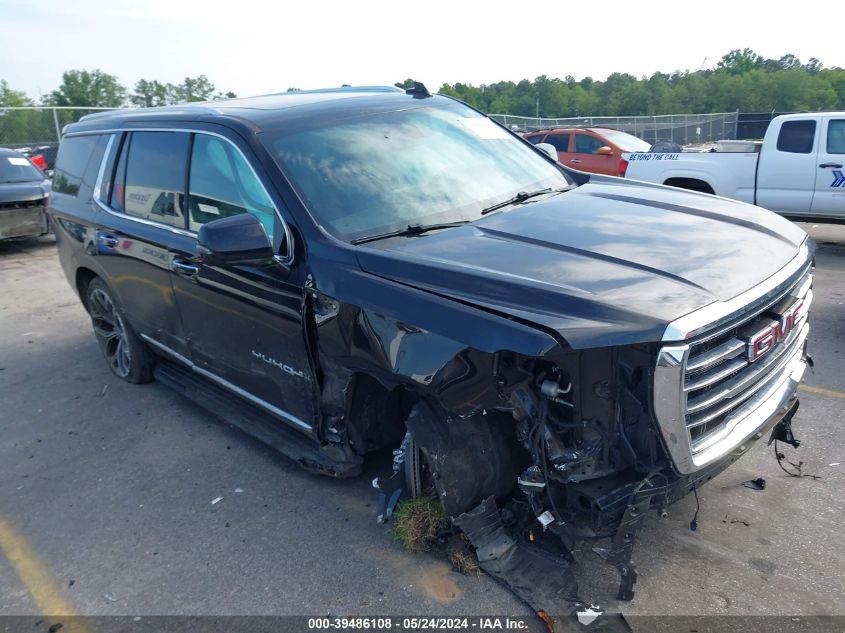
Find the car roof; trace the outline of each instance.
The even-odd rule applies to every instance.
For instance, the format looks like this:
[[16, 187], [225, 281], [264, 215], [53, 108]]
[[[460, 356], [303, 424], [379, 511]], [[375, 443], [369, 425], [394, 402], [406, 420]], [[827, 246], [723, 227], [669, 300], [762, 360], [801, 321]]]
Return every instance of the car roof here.
[[318, 116], [330, 119], [357, 113], [395, 110], [412, 106], [414, 102], [433, 98], [439, 101], [449, 99], [445, 97], [408, 93], [400, 88], [387, 86], [364, 86], [289, 92], [244, 98], [150, 108], [127, 108], [95, 113], [81, 118], [79, 122], [67, 126], [63, 132], [70, 133], [118, 128], [127, 123], [142, 123], [147, 124], [162, 121], [218, 122], [222, 119], [235, 120], [259, 130], [271, 125]]
[[830, 111], [828, 112], [808, 112], [779, 115], [774, 118], [787, 120], [794, 119], [805, 119], [820, 116], [832, 116], [845, 117], [845, 111]]
[[23, 155], [14, 149], [4, 148], [0, 147], [0, 156], [12, 156], [19, 157]]
[[553, 133], [568, 133], [574, 131], [588, 131], [600, 134], [610, 132], [615, 132], [619, 131], [612, 128], [598, 127], [588, 127], [571, 126], [567, 127], [559, 127], [542, 130], [537, 130], [529, 134], [544, 133], [548, 134]]

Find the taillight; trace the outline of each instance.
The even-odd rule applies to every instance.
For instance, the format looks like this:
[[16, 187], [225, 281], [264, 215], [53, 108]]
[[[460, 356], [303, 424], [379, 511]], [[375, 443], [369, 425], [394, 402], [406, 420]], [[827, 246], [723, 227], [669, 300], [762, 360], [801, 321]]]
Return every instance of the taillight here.
[[618, 169], [618, 177], [625, 177], [628, 165], [628, 161], [623, 158], [620, 158]]
[[31, 162], [37, 166], [37, 167], [43, 171], [47, 169], [46, 161], [43, 155], [40, 154], [30, 157]]

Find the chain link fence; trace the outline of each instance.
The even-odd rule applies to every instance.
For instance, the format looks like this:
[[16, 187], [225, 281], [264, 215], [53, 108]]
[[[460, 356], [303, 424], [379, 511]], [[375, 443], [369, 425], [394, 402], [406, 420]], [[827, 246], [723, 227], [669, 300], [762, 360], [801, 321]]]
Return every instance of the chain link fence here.
[[[557, 127], [607, 127], [630, 133], [650, 143], [654, 143], [660, 140], [669, 140], [685, 145], [714, 142], [720, 140], [740, 138], [739, 134], [747, 132], [743, 117], [746, 113], [731, 112], [711, 114], [678, 114], [653, 116], [601, 117], [539, 118], [500, 114], [492, 114], [488, 116], [507, 126], [522, 132]], [[58, 143], [63, 127], [78, 120], [86, 114], [113, 109], [109, 108], [46, 107], [31, 106], [27, 107], [0, 107], [0, 146], [11, 147], [30, 147]], [[760, 124], [763, 133], [772, 115], [767, 113], [766, 120]]]
[[539, 118], [497, 114], [491, 114], [490, 117], [507, 126], [522, 132], [559, 127], [607, 127], [626, 132], [638, 137], [652, 144], [658, 141], [669, 140], [682, 145], [691, 145], [737, 138], [738, 112], [708, 114], [679, 114], [650, 116], [602, 117]]
[[57, 143], [60, 139], [62, 128], [66, 125], [77, 121], [85, 115], [100, 111], [109, 110], [114, 108], [39, 107], [0, 107], [0, 146], [13, 148], [32, 147]]

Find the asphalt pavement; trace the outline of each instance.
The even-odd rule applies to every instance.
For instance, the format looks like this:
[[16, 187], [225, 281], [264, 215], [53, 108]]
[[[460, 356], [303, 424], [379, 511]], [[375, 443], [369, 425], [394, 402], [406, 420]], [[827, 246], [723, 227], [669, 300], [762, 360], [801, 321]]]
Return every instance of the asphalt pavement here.
[[[529, 614], [530, 610], [489, 577], [462, 576], [431, 555], [407, 553], [375, 519], [372, 478], [388, 466], [390, 455], [382, 454], [369, 461], [365, 474], [353, 481], [334, 481], [308, 473], [159, 384], [129, 385], [115, 378], [103, 362], [87, 317], [60, 270], [51, 238], [0, 243], [0, 616], [69, 612], [87, 615], [224, 615]], [[803, 445], [787, 456], [819, 479], [790, 477], [779, 469], [771, 447], [761, 444], [699, 492], [698, 531], [689, 531], [696, 500], [689, 497], [671, 507], [668, 518], [648, 517], [633, 554], [639, 573], [635, 599], [627, 604], [614, 601], [618, 575], [585, 545], [577, 553], [576, 573], [584, 597], [627, 615], [845, 615], [845, 550], [842, 546], [845, 470], [845, 226], [805, 225], [819, 242], [810, 346], [816, 369], [806, 379], [794, 428]], [[761, 476], [768, 482], [764, 491], [750, 490], [741, 483]]]

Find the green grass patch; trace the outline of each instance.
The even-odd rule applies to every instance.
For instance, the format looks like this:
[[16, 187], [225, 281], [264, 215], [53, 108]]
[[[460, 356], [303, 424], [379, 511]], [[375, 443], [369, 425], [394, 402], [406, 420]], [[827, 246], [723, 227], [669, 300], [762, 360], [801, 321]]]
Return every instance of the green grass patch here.
[[393, 536], [403, 544], [411, 552], [429, 551], [432, 547], [435, 537], [442, 531], [448, 527], [448, 522], [439, 500], [435, 498], [422, 498], [418, 499], [410, 499], [400, 502], [392, 518], [393, 523], [392, 528]]

